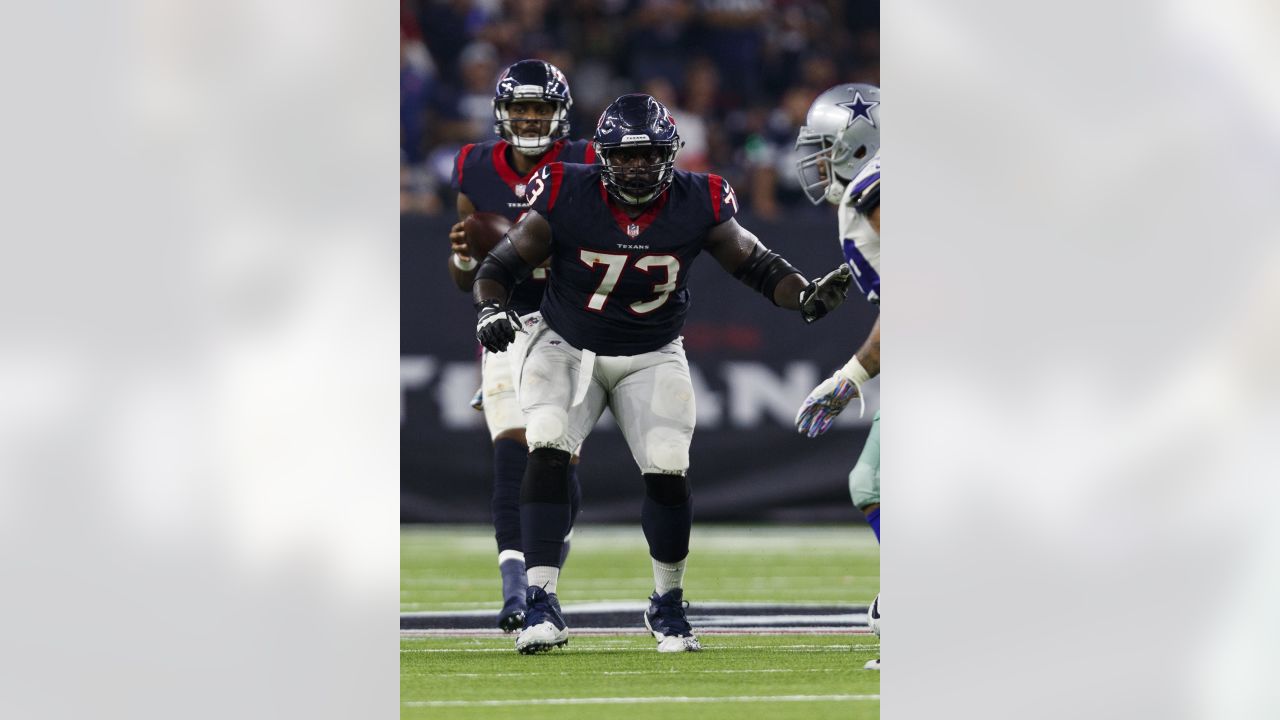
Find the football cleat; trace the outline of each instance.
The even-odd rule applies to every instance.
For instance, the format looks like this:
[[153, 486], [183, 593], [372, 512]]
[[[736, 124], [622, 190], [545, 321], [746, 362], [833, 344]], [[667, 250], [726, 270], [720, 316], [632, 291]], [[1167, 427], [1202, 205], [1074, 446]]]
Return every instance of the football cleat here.
[[694, 635], [685, 613], [688, 603], [683, 600], [683, 589], [676, 588], [661, 596], [655, 592], [650, 598], [650, 605], [644, 616], [645, 625], [658, 642], [658, 653], [697, 651], [701, 649], [700, 643]]
[[526, 615], [526, 607], [525, 598], [518, 596], [508, 598], [498, 617], [497, 626], [505, 633], [510, 633], [519, 630], [523, 627]]
[[864, 669], [869, 670], [873, 670], [880, 671], [881, 659], [877, 658], [869, 661], [864, 665]]
[[531, 586], [527, 588], [526, 601], [527, 609], [524, 619], [524, 624], [515, 642], [515, 649], [522, 654], [532, 654], [549, 651], [567, 644], [569, 635], [568, 629], [560, 611], [558, 599], [555, 594], [549, 594], [541, 587]]

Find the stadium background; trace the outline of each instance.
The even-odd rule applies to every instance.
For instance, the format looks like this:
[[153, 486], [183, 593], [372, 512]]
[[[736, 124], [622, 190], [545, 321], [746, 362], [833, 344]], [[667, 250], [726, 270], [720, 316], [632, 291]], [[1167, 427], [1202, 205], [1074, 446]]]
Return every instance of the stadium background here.
[[[571, 137], [587, 138], [600, 111], [619, 94], [645, 90], [670, 106], [686, 144], [677, 164], [689, 170], [718, 172], [732, 183], [742, 204], [741, 223], [811, 276], [839, 263], [832, 209], [808, 204], [795, 182], [792, 161], [793, 140], [811, 100], [826, 87], [849, 81], [879, 83], [878, 2], [849, 2], [608, 0], [485, 2], [418, 0], [401, 4], [401, 517], [404, 522], [488, 522], [491, 449], [482, 416], [467, 405], [478, 384], [473, 309], [446, 276], [447, 230], [455, 217], [448, 181], [453, 157], [462, 144], [494, 138], [490, 102], [497, 73], [514, 60], [540, 56], [565, 70], [574, 96]], [[817, 440], [802, 438], [791, 429], [792, 416], [809, 389], [854, 351], [876, 317], [876, 310], [854, 296], [833, 316], [812, 326], [775, 307], [706, 260], [695, 265], [690, 285], [693, 301], [684, 337], [696, 383], [698, 418], [690, 470], [699, 521], [856, 521], [861, 518], [848, 501], [846, 475], [859, 452], [878, 399], [877, 382], [871, 383], [865, 418], [847, 412], [831, 433]], [[582, 522], [634, 522], [644, 489], [628, 449], [607, 418], [585, 443], [580, 471], [584, 496]]]

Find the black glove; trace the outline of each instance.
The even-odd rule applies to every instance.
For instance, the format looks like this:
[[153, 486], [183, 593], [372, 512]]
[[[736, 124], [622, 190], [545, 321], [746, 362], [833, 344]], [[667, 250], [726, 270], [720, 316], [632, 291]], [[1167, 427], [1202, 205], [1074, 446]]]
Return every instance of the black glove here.
[[852, 284], [852, 272], [846, 263], [818, 280], [810, 282], [808, 286], [801, 291], [799, 300], [801, 313], [806, 323], [811, 323], [831, 312], [843, 302]]
[[514, 339], [517, 329], [522, 329], [519, 317], [512, 309], [504, 308], [497, 300], [489, 300], [477, 305], [478, 317], [476, 334], [477, 340], [490, 352], [504, 352]]

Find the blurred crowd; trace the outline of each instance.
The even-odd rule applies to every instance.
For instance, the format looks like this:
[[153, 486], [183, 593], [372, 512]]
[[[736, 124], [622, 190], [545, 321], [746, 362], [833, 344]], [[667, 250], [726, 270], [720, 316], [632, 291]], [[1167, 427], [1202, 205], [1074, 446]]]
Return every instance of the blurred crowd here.
[[600, 111], [619, 95], [642, 90], [670, 107], [685, 145], [677, 164], [686, 169], [719, 173], [733, 183], [745, 208], [766, 220], [809, 207], [795, 178], [792, 156], [796, 133], [814, 96], [839, 82], [879, 82], [879, 1], [873, 0], [547, 0], [401, 0], [401, 212], [453, 214], [449, 181], [452, 159], [462, 144], [495, 138], [491, 102], [497, 77], [508, 64], [524, 58], [542, 58], [558, 66], [568, 76], [573, 97], [571, 137], [590, 138]]

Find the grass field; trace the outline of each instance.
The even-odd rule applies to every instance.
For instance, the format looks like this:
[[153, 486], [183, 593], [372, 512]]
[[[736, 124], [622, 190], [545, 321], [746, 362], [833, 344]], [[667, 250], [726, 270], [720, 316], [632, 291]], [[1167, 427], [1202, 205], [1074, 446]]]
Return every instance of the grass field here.
[[[853, 631], [837, 634], [709, 632], [700, 634], [704, 652], [660, 656], [636, 614], [632, 633], [571, 635], [568, 647], [538, 656], [522, 656], [513, 651], [513, 637], [484, 629], [464, 638], [438, 632], [424, 636], [401, 632], [401, 718], [505, 718], [574, 720], [580, 718], [878, 718], [880, 673], [861, 669], [864, 662], [879, 655], [878, 638]], [[878, 590], [878, 550], [871, 532], [864, 527], [702, 527], [695, 527], [685, 588], [693, 615], [700, 603], [747, 602], [798, 605], [866, 605]], [[402, 533], [401, 612], [498, 610], [499, 586], [491, 529], [478, 526], [406, 527]], [[645, 543], [639, 527], [586, 526], [576, 530], [573, 549], [560, 582], [559, 595], [565, 608], [585, 602], [642, 602], [653, 589]], [[477, 626], [489, 626], [488, 613]]]

